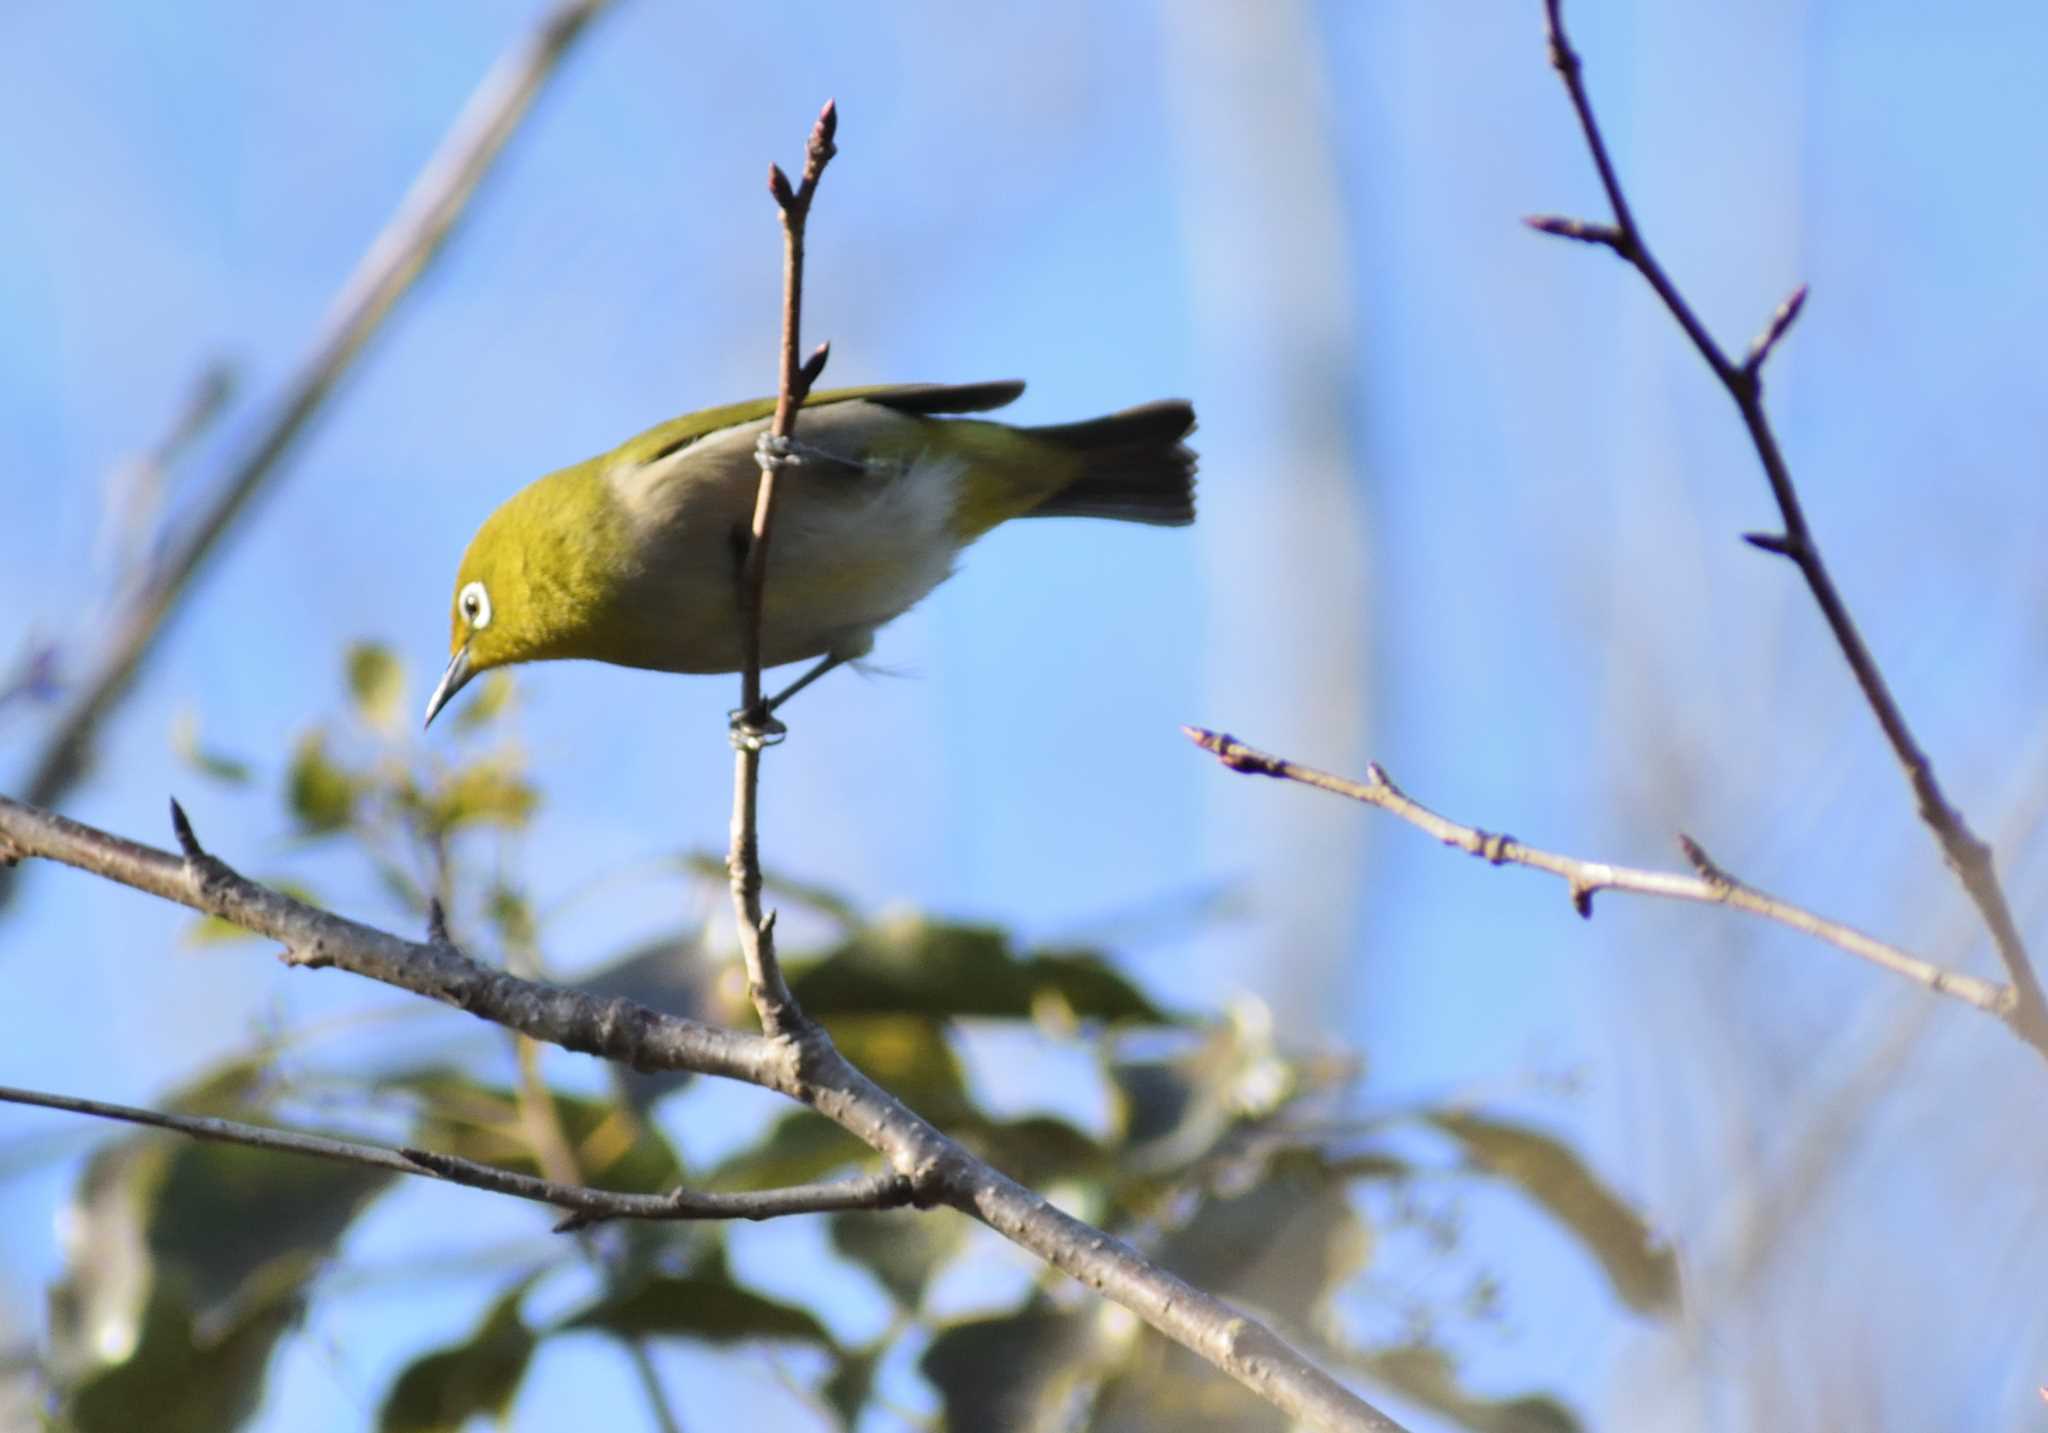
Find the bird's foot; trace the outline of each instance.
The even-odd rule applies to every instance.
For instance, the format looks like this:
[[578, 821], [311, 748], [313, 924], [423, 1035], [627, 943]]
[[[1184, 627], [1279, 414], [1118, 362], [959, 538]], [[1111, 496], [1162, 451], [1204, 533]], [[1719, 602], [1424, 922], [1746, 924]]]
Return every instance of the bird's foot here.
[[770, 432], [763, 432], [756, 441], [757, 462], [764, 468], [793, 468], [805, 465], [834, 466], [859, 472], [867, 471], [871, 465], [863, 460], [849, 457]]
[[734, 709], [728, 713], [730, 739], [736, 750], [749, 750], [758, 751], [781, 743], [787, 735], [787, 726], [772, 714], [772, 707], [765, 702], [752, 709]]

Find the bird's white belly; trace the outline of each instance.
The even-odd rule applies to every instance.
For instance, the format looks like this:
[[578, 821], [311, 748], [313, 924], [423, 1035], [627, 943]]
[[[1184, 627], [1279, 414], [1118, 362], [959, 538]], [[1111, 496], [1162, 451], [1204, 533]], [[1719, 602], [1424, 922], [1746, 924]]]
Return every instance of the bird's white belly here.
[[892, 475], [849, 476], [860, 496], [819, 498], [816, 492], [836, 478], [828, 464], [787, 493], [772, 534], [764, 615], [764, 654], [771, 662], [827, 653], [854, 657], [866, 652], [874, 629], [908, 610], [951, 574], [962, 542], [952, 526], [966, 464], [959, 459], [923, 453]]

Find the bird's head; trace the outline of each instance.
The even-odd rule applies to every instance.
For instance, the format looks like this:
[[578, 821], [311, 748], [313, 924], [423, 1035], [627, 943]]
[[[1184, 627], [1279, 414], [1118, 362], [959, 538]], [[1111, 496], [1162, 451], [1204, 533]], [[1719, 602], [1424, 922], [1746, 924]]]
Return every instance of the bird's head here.
[[597, 463], [592, 462], [548, 474], [508, 499], [481, 525], [460, 562], [452, 597], [450, 659], [425, 711], [427, 724], [474, 677], [496, 667], [536, 660], [604, 656], [609, 625], [618, 612], [620, 589], [632, 567], [628, 524]]

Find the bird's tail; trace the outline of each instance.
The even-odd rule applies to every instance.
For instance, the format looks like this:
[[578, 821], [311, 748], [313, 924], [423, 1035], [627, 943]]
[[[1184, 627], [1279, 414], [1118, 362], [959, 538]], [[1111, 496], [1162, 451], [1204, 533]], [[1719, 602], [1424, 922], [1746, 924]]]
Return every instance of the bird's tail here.
[[1070, 424], [1034, 427], [1023, 430], [1034, 439], [1066, 450], [1083, 459], [1082, 475], [1028, 512], [1032, 516], [1089, 516], [1168, 526], [1188, 525], [1194, 520], [1195, 453], [1182, 441], [1196, 426], [1192, 405], [1183, 400], [1160, 400], [1099, 418]]

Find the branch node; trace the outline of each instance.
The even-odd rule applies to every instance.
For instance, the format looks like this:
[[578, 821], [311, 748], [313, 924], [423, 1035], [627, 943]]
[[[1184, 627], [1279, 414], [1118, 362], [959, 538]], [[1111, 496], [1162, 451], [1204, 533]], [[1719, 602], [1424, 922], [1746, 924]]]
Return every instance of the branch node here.
[[1757, 382], [1763, 365], [1800, 314], [1808, 294], [1808, 286], [1802, 283], [1778, 307], [1764, 331], [1752, 344], [1741, 370], [1753, 384]]
[[1628, 238], [1624, 231], [1616, 225], [1589, 221], [1556, 215], [1534, 215], [1523, 218], [1524, 225], [1544, 234], [1609, 248], [1624, 257], [1628, 257], [1630, 250]]
[[830, 340], [820, 343], [799, 370], [797, 389], [800, 396], [807, 396], [824, 371], [830, 354]]
[[1489, 833], [1479, 830], [1477, 847], [1474, 853], [1496, 866], [1504, 865], [1511, 857], [1511, 848], [1515, 845], [1514, 838], [1503, 833]]
[[1569, 884], [1569, 897], [1574, 910], [1582, 919], [1590, 920], [1593, 914], [1593, 900], [1596, 887], [1574, 877]]
[[1678, 840], [1684, 854], [1699, 875], [1711, 885], [1722, 891], [1733, 889], [1735, 882], [1705, 851], [1701, 845], [1687, 834], [1679, 833]]
[[429, 943], [441, 947], [453, 947], [454, 943], [448, 927], [445, 907], [437, 895], [429, 899], [427, 915], [427, 931]]
[[182, 853], [188, 863], [200, 862], [207, 854], [198, 839], [187, 815], [174, 796], [169, 803], [172, 828]]
[[[764, 471], [798, 467], [804, 462], [804, 453], [792, 437], [766, 430], [756, 439], [756, 462]], [[747, 535], [751, 547], [752, 533]]]
[[807, 144], [807, 156], [819, 169], [836, 154], [835, 142], [837, 122], [836, 100], [828, 99], [823, 105]]
[[1796, 561], [1794, 545], [1792, 539], [1788, 535], [1760, 532], [1750, 532], [1742, 534], [1742, 540], [1759, 550]]

